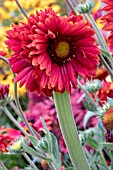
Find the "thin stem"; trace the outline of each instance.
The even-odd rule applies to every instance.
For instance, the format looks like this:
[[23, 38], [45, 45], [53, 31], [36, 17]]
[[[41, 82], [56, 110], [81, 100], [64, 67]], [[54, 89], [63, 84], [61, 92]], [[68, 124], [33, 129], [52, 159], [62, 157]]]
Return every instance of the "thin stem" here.
[[100, 44], [102, 47], [104, 49], [109, 53], [110, 57], [109, 59], [111, 63], [113, 63], [113, 59], [110, 53], [105, 40], [101, 32], [97, 26], [95, 21], [92, 16], [90, 12], [89, 11], [88, 15], [90, 19], [97, 34], [97, 36], [100, 42]]
[[76, 16], [76, 12], [75, 8], [72, 3], [71, 0], [65, 0], [66, 3], [74, 13]]
[[83, 86], [77, 78], [77, 82], [79, 86], [84, 92], [86, 96], [87, 96], [89, 101], [95, 106], [95, 110], [97, 107], [97, 105], [93, 99], [89, 94], [85, 88]]
[[108, 168], [105, 158], [101, 149], [99, 150], [98, 151], [101, 157], [101, 162], [106, 168], [106, 170], [108, 170]]
[[[18, 112], [19, 115], [21, 114], [21, 117], [26, 125], [28, 127], [29, 131], [33, 136], [36, 136], [32, 128], [29, 124], [25, 116], [25, 117], [21, 107], [20, 102], [19, 103], [18, 94], [17, 94], [17, 83], [16, 82], [14, 82], [14, 95], [15, 95], [15, 103], [16, 103], [18, 110], [16, 109]], [[9, 65], [9, 63], [8, 60], [1, 56], [0, 56], [0, 59], [3, 60], [9, 67], [11, 69]], [[15, 79], [15, 74], [12, 72], [12, 70], [11, 71]], [[19, 110], [19, 111], [18, 110]]]
[[99, 106], [99, 100], [97, 94], [95, 93], [97, 92], [93, 93], [96, 101], [97, 106]]
[[78, 135], [76, 126], [74, 120], [70, 103], [69, 95], [65, 92], [62, 94], [60, 94], [56, 92], [54, 92], [54, 96], [55, 104], [57, 112], [59, 122], [62, 133], [63, 136], [67, 147], [69, 152], [70, 157], [72, 161], [73, 165], [74, 166], [76, 170], [91, 170], [89, 166], [86, 158], [81, 145]]
[[33, 162], [26, 153], [24, 153], [22, 154], [29, 163], [33, 169], [34, 170], [39, 170]]
[[15, 0], [19, 8], [25, 17], [28, 18], [28, 15], [27, 14], [18, 1], [19, 0]]
[[9, 64], [8, 60], [2, 56], [0, 54], [0, 59], [2, 60], [7, 64]]
[[18, 109], [24, 122], [28, 128], [30, 133], [32, 134], [30, 135], [36, 136], [32, 128], [29, 124], [23, 112], [18, 98], [17, 91], [17, 84], [15, 83], [14, 87], [15, 101]]
[[24, 129], [16, 120], [9, 111], [6, 107], [7, 106], [3, 106], [4, 111], [5, 113], [9, 118], [15, 125], [16, 127], [22, 131], [22, 133], [28, 137], [29, 135]]
[[100, 54], [100, 58], [105, 67], [109, 73], [112, 81], [113, 81], [113, 73], [107, 62], [105, 60], [103, 56], [101, 55]]
[[[20, 114], [20, 110], [18, 110], [16, 106], [15, 106], [13, 102], [8, 103], [10, 104], [10, 105], [18, 116], [21, 117], [21, 118], [24, 122], [32, 135], [35, 136], [36, 136], [34, 131], [33, 130], [33, 129], [29, 124], [25, 116], [24, 117], [24, 112], [23, 114], [22, 110]], [[38, 137], [39, 137], [39, 136], [38, 135]]]
[[9, 170], [7, 168], [1, 160], [0, 163], [0, 164], [3, 169], [4, 170]]

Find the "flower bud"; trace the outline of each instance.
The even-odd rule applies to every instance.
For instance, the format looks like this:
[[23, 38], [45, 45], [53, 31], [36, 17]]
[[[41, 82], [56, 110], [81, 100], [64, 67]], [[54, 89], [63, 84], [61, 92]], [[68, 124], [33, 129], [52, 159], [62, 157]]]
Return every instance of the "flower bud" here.
[[12, 146], [9, 146], [8, 150], [10, 150], [8, 151], [12, 153], [13, 151], [15, 153], [23, 151], [22, 150], [22, 140], [20, 139], [18, 139], [12, 143]]
[[9, 93], [9, 85], [6, 85], [0, 84], [0, 103], [5, 103], [7, 100]]
[[90, 12], [93, 7], [94, 7], [94, 3], [90, 0], [88, 0], [83, 4], [79, 4], [77, 7], [77, 11], [81, 14]]
[[100, 80], [96, 79], [95, 80], [89, 81], [86, 83], [85, 87], [88, 92], [93, 93], [97, 91], [101, 88], [102, 84]]

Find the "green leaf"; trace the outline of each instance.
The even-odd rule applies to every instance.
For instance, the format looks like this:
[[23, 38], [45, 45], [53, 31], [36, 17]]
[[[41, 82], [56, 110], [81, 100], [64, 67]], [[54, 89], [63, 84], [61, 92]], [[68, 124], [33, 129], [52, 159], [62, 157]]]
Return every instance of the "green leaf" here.
[[90, 111], [96, 111], [96, 109], [94, 105], [87, 101], [85, 99], [83, 103], [85, 108]]
[[37, 153], [33, 148], [29, 147], [25, 139], [23, 139], [22, 142], [23, 149], [28, 153], [33, 156], [38, 157], [45, 160], [49, 162], [52, 162], [52, 159], [50, 158], [48, 158], [44, 156], [40, 153]]
[[111, 170], [113, 170], [113, 162], [111, 162], [110, 167]]
[[92, 148], [97, 149], [99, 148], [99, 143], [94, 139], [90, 136], [89, 137], [88, 135], [87, 142]]
[[54, 158], [55, 164], [57, 165], [58, 169], [61, 169], [61, 159], [58, 145], [56, 137], [52, 134], [51, 133], [52, 138], [53, 152], [52, 154]]
[[52, 139], [51, 134], [48, 129], [45, 122], [44, 121], [42, 117], [40, 117], [42, 123], [46, 131], [46, 135], [49, 148], [48, 146], [48, 152], [51, 156], [53, 151], [52, 143]]
[[85, 115], [83, 122], [83, 127], [86, 128], [88, 121], [91, 117], [95, 116], [97, 114], [94, 112], [88, 111]]
[[65, 170], [74, 170], [74, 168], [72, 167], [67, 167], [69, 168], [65, 168]]
[[110, 53], [109, 53], [106, 51], [102, 49], [101, 50], [102, 53], [105, 57], [110, 58]]
[[101, 143], [102, 145], [108, 149], [113, 150], [113, 143], [110, 143], [106, 142], [108, 143], [102, 142]]
[[36, 147], [37, 146], [39, 141], [38, 140], [38, 139], [33, 136], [29, 136], [28, 138], [29, 138], [33, 146]]
[[99, 168], [99, 170], [108, 170], [108, 168], [107, 168], [102, 165], [98, 163], [97, 164]]

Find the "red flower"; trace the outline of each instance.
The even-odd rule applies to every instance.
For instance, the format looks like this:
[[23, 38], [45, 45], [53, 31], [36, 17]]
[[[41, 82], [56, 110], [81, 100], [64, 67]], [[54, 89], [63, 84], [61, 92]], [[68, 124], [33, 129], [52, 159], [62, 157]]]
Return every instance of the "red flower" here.
[[62, 16], [62, 17], [56, 15], [56, 13], [50, 8], [44, 11], [36, 12], [36, 15], [31, 15], [28, 19], [28, 24], [22, 23], [19, 25], [13, 26], [13, 30], [7, 31], [7, 38], [10, 39], [5, 42], [8, 46], [14, 53], [10, 59], [10, 65], [12, 66], [13, 72], [17, 73], [17, 77], [16, 77], [15, 81], [20, 81], [20, 87], [26, 84], [26, 88], [30, 91], [34, 91], [37, 90], [38, 94], [43, 93], [47, 95], [51, 95], [52, 90], [62, 93], [65, 89], [69, 94], [71, 90], [71, 83], [75, 88], [77, 84], [76, 80], [79, 73], [85, 80], [86, 77], [89, 78], [94, 75], [98, 62], [99, 62], [98, 55], [101, 52], [95, 44], [95, 40], [92, 36], [96, 33], [92, 29], [92, 25], [88, 21], [84, 20], [81, 15], [76, 16], [72, 13], [67, 17]]
[[103, 9], [104, 11], [108, 11], [108, 12], [113, 9], [113, 1], [111, 0], [101, 0], [106, 4], [107, 4]]
[[7, 95], [8, 97], [9, 91], [9, 85], [4, 85], [0, 84], [0, 100], [4, 99]]
[[10, 145], [15, 138], [21, 135], [21, 132], [18, 130], [13, 129], [11, 128], [7, 128], [1, 127], [0, 130], [0, 151], [3, 152], [7, 152], [7, 148], [9, 144]]
[[8, 54], [4, 51], [0, 50], [0, 55], [2, 56], [6, 56]]
[[107, 101], [107, 97], [113, 98], [113, 83], [104, 81], [102, 83], [102, 87], [97, 93], [98, 96], [100, 100], [100, 105], [101, 105]]

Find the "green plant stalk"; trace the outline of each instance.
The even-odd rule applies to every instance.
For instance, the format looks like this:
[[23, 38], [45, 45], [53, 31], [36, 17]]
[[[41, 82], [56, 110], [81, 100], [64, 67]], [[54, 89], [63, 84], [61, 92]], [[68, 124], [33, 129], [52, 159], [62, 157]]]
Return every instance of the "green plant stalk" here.
[[95, 102], [91, 96], [90, 96], [88, 92], [79, 81], [77, 78], [77, 82], [79, 86], [83, 91], [87, 97], [90, 102], [95, 106], [95, 110], [98, 106], [96, 102], [95, 104]]
[[[75, 10], [75, 7], [73, 5], [71, 1], [71, 0], [64, 0], [71, 10], [74, 12], [75, 15], [76, 15], [76, 10]], [[76, 3], [76, 2], [75, 2]], [[77, 5], [77, 4], [76, 5]]]
[[39, 170], [33, 162], [26, 153], [24, 153], [22, 154], [29, 163], [33, 169], [34, 170]]
[[101, 149], [97, 151], [99, 152], [101, 159], [101, 163], [105, 166], [106, 170], [108, 170], [108, 168], [105, 158]]
[[5, 107], [7, 106], [3, 106], [3, 109], [5, 113], [14, 124], [17, 128], [21, 130], [24, 135], [28, 137], [29, 135], [24, 129], [16, 120], [11, 114], [7, 108]]
[[109, 53], [110, 57], [109, 59], [111, 63], [113, 63], [113, 59], [110, 53], [104, 38], [101, 32], [97, 26], [95, 21], [92, 16], [90, 12], [86, 15], [88, 15], [91, 21], [96, 32], [98, 38], [101, 44], [100, 44], [103, 48], [104, 49]]
[[1, 160], [0, 163], [2, 169], [3, 167], [3, 170], [9, 170], [7, 168]]
[[100, 54], [100, 58], [105, 67], [110, 75], [112, 81], [113, 83], [113, 73], [107, 62], [105, 60], [103, 56], [101, 55]]
[[85, 155], [82, 148], [78, 135], [76, 126], [74, 121], [74, 117], [73, 116], [71, 107], [70, 102], [69, 96], [67, 92], [60, 94], [56, 92], [54, 92], [54, 99], [57, 112], [58, 116], [58, 118], [60, 126], [62, 133], [63, 136], [67, 147], [69, 152], [70, 157], [72, 161], [73, 165], [74, 166], [76, 170], [91, 170], [88, 163]]
[[22, 7], [18, 1], [19, 0], [15, 0], [15, 1], [17, 4], [19, 8], [25, 17], [28, 18], [28, 16], [26, 12]]
[[[17, 84], [18, 83], [14, 82], [14, 88], [15, 102], [18, 109], [19, 110], [15, 109], [18, 111], [18, 115], [20, 115], [26, 125], [29, 130], [29, 131], [33, 136], [37, 136], [36, 135], [33, 130], [31, 126], [29, 124], [25, 116], [24, 115], [23, 111], [22, 110], [18, 97], [17, 90]], [[15, 78], [15, 75], [12, 71], [11, 67], [9, 65], [9, 64], [8, 60], [3, 57], [0, 55], [0, 59], [4, 61], [9, 67], [11, 70], [12, 73], [14, 78]]]

